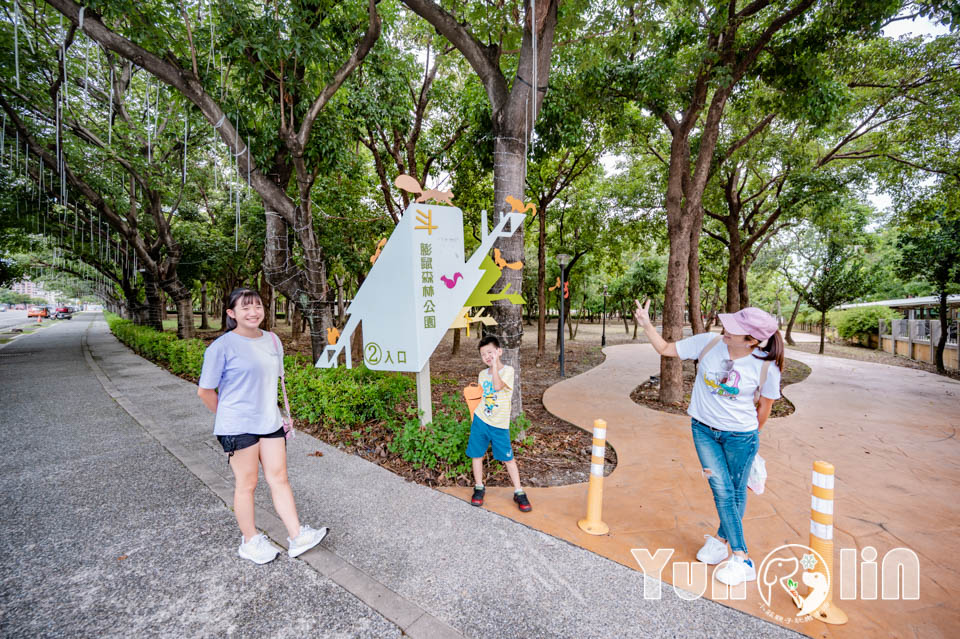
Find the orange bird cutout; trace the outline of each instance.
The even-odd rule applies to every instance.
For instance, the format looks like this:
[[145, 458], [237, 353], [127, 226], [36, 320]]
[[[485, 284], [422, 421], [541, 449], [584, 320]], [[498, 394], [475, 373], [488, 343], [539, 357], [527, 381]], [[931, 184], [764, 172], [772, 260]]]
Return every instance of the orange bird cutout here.
[[340, 331], [335, 327], [328, 327], [327, 330], [327, 342], [329, 346], [335, 345], [338, 340], [340, 335]]
[[532, 211], [531, 220], [537, 215], [536, 205], [532, 202], [525, 204], [519, 199], [512, 196], [506, 196], [505, 201], [512, 206], [512, 212], [517, 212], [524, 213], [528, 211]]
[[510, 262], [506, 262], [502, 257], [500, 249], [494, 248], [494, 261], [501, 270], [506, 267], [512, 270], [517, 270], [522, 269], [523, 265], [522, 261]]
[[560, 287], [561, 283], [560, 279], [561, 278], [557, 277], [555, 285], [551, 287], [547, 290], [552, 291], [553, 291]]
[[375, 264], [380, 255], [382, 249], [385, 245], [387, 241], [387, 238], [382, 238], [376, 246], [376, 251], [370, 258], [371, 265]]

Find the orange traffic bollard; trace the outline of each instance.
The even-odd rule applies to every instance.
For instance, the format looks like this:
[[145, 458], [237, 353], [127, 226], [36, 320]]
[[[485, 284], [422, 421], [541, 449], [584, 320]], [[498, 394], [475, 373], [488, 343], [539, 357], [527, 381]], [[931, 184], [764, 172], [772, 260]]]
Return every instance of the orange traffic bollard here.
[[837, 578], [834, 568], [833, 557], [834, 553], [833, 534], [834, 475], [835, 470], [833, 465], [824, 461], [815, 461], [813, 465], [811, 511], [810, 549], [819, 554], [826, 566], [821, 566], [819, 562], [814, 570], [828, 578], [828, 589], [825, 601], [811, 614], [813, 618], [831, 624], [845, 624], [848, 620], [847, 615], [832, 603], [834, 587]]
[[593, 535], [603, 535], [609, 533], [609, 527], [601, 520], [603, 486], [606, 427], [606, 421], [597, 418], [594, 422], [590, 477], [589, 478], [587, 513], [586, 518], [579, 521], [578, 526], [584, 531]]

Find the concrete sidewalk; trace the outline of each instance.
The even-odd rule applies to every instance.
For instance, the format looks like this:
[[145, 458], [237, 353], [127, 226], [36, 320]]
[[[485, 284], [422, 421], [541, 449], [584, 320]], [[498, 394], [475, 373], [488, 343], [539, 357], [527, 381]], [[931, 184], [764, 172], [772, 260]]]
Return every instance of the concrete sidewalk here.
[[[0, 489], [7, 517], [0, 521], [0, 545], [7, 560], [0, 569], [0, 626], [10, 635], [305, 636], [524, 637], [797, 636], [789, 631], [707, 600], [683, 601], [668, 586], [659, 601], [643, 600], [643, 574], [484, 509], [476, 509], [451, 496], [406, 481], [381, 468], [300, 433], [289, 445], [290, 478], [303, 522], [333, 528], [321, 547], [293, 561], [283, 555], [267, 566], [256, 566], [235, 556], [239, 534], [228, 506], [233, 478], [212, 432], [212, 418], [196, 397], [196, 387], [139, 358], [114, 339], [98, 316], [84, 314], [65, 324], [19, 339], [0, 352], [0, 380], [3, 390], [0, 430], [7, 462], [0, 473]], [[279, 544], [285, 537], [262, 482], [258, 490], [258, 523]]]

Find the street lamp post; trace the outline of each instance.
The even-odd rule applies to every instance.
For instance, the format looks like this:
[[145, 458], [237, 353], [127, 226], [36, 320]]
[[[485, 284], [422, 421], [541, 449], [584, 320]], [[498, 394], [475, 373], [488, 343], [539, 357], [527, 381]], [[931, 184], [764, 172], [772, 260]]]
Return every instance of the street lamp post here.
[[564, 338], [564, 294], [567, 289], [566, 282], [565, 268], [569, 264], [571, 257], [566, 254], [558, 254], [557, 258], [561, 273], [561, 284], [558, 292], [560, 299], [559, 333], [560, 341], [560, 351], [559, 355], [560, 373], [561, 377], [565, 377]]
[[603, 285], [603, 301], [602, 324], [602, 333], [601, 346], [605, 347], [606, 343], [605, 330], [606, 302], [606, 299], [608, 294], [607, 289], [608, 289], [607, 285]]

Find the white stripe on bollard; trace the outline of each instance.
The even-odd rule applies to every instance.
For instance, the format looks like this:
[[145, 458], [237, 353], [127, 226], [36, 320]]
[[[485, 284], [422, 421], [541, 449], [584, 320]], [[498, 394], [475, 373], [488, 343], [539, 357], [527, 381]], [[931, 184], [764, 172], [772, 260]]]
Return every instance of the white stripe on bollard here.
[[593, 435], [594, 439], [605, 439], [606, 435], [606, 428], [594, 428]]
[[812, 495], [812, 499], [811, 508], [816, 511], [824, 514], [833, 515], [833, 501], [822, 499]]
[[593, 445], [592, 448], [592, 455], [601, 459], [603, 459], [605, 455], [605, 446], [601, 446]]
[[604, 464], [599, 464], [591, 463], [591, 467], [590, 474], [599, 477], [604, 477]]
[[812, 482], [814, 486], [832, 490], [834, 487], [834, 475], [827, 475], [813, 471], [813, 475]]
[[833, 534], [833, 525], [825, 525], [811, 520], [811, 534], [824, 540], [832, 540]]

